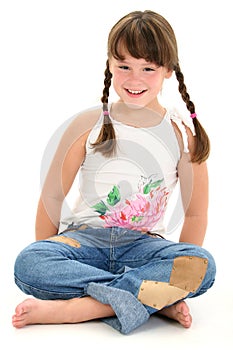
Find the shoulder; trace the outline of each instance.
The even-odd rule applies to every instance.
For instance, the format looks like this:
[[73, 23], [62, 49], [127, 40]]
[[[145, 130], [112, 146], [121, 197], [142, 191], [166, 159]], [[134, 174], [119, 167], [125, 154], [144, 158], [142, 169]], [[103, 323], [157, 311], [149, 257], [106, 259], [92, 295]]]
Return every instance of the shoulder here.
[[71, 120], [63, 134], [62, 140], [66, 140], [70, 143], [69, 144], [79, 140], [81, 139], [84, 141], [86, 140], [90, 132], [98, 122], [101, 116], [102, 109], [99, 106], [98, 108], [94, 108], [85, 110], [75, 115]]
[[80, 134], [85, 134], [86, 132], [90, 132], [99, 120], [101, 116], [102, 109], [99, 106], [98, 108], [90, 109], [85, 110], [75, 116], [69, 125], [67, 129], [68, 131], [76, 133], [82, 135]]

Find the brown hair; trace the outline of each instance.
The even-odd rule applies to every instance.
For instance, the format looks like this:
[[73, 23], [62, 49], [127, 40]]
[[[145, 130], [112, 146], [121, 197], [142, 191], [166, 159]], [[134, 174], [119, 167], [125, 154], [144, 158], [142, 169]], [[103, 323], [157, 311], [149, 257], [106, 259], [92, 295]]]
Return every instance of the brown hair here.
[[[103, 103], [104, 119], [102, 127], [99, 135], [93, 146], [95, 151], [99, 151], [103, 154], [107, 156], [114, 154], [116, 144], [115, 133], [111, 120], [108, 113], [108, 103], [109, 91], [111, 84], [112, 75], [109, 69], [109, 59], [113, 58], [122, 60], [122, 47], [125, 48], [130, 55], [135, 58], [142, 58], [149, 62], [153, 62], [160, 66], [166, 67], [169, 70], [174, 71], [178, 82], [178, 89], [184, 102], [190, 114], [195, 113], [195, 104], [191, 101], [184, 82], [184, 77], [179, 65], [178, 52], [176, 40], [174, 32], [172, 28], [165, 18], [155, 12], [147, 10], [143, 12], [139, 11], [132, 12], [122, 18], [114, 25], [109, 34], [108, 41], [108, 59], [106, 64], [103, 95], [100, 101]], [[208, 136], [197, 118], [193, 118], [193, 122], [196, 134], [195, 141], [195, 148], [192, 157], [192, 162], [200, 163], [204, 161], [208, 158], [210, 150], [210, 145]]]

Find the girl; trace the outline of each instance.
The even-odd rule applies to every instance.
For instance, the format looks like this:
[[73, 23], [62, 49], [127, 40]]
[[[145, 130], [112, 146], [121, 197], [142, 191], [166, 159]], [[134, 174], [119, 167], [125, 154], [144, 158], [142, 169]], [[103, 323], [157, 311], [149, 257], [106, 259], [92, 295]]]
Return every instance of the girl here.
[[[208, 200], [208, 179], [206, 161], [209, 154], [209, 139], [197, 118], [194, 105], [189, 98], [179, 64], [175, 35], [169, 23], [160, 15], [151, 11], [136, 11], [125, 16], [116, 23], [110, 32], [108, 42], [108, 52], [101, 109], [96, 108], [80, 114], [67, 128], [61, 140], [47, 175], [39, 201], [36, 222], [36, 241], [27, 247], [18, 255], [15, 265], [15, 282], [22, 291], [35, 297], [25, 300], [17, 306], [12, 325], [19, 328], [28, 324], [75, 323], [96, 319], [101, 319], [122, 333], [127, 334], [147, 321], [152, 314], [159, 313], [177, 321], [186, 328], [190, 327], [192, 319], [184, 299], [201, 295], [212, 286], [215, 276], [215, 263], [210, 253], [201, 247], [206, 233]], [[165, 233], [164, 222], [167, 203], [179, 178], [183, 206], [185, 214], [179, 242], [167, 241], [161, 234]], [[172, 76], [173, 71], [177, 78], [179, 91], [190, 115], [190, 123], [185, 124], [175, 112], [165, 109], [157, 99], [164, 81]], [[79, 191], [75, 207], [70, 216], [61, 219], [61, 207], [78, 173], [79, 179]], [[118, 101], [109, 106], [108, 100], [111, 83], [119, 97]], [[175, 211], [174, 217], [180, 214]]]

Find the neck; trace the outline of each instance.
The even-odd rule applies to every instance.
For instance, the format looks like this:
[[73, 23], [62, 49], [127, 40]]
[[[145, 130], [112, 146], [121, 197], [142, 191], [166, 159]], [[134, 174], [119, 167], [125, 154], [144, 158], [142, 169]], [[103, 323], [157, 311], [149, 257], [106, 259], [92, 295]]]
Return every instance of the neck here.
[[133, 105], [129, 105], [124, 103], [120, 100], [112, 104], [110, 113], [112, 118], [118, 121], [135, 126], [142, 127], [147, 127], [156, 125], [160, 123], [164, 116], [166, 112], [165, 108], [158, 103], [151, 108], [147, 107], [141, 107]]

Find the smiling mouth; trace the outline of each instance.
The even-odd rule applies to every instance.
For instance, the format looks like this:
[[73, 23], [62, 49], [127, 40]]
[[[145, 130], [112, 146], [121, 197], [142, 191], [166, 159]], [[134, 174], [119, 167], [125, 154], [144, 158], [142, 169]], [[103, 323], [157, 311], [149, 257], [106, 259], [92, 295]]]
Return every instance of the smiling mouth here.
[[127, 92], [132, 95], [139, 95], [143, 94], [146, 90], [136, 90], [126, 89]]

